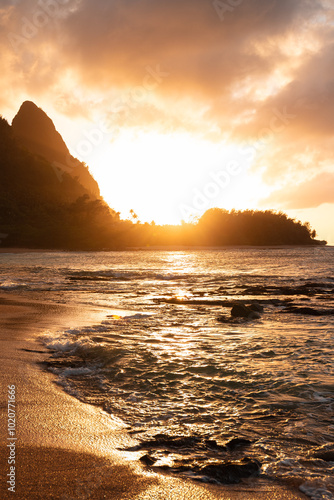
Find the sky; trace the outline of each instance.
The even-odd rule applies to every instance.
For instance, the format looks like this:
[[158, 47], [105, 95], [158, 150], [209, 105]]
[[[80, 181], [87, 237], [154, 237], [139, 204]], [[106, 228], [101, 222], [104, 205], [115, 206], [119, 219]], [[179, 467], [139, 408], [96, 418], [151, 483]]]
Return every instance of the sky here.
[[0, 0], [0, 114], [11, 121], [24, 100], [32, 100], [51, 117], [73, 155], [85, 162], [98, 182], [104, 199], [126, 218], [132, 208], [143, 222], [176, 223], [197, 218], [210, 207], [281, 210], [303, 222], [309, 221], [321, 239], [334, 243], [334, 2], [330, 0], [162, 0]]

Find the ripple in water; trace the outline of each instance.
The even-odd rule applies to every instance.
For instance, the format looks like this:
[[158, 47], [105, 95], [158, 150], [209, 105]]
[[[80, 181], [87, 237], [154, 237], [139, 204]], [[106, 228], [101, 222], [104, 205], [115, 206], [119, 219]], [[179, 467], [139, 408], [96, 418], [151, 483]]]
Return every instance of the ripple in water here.
[[[54, 281], [53, 297], [58, 291], [65, 300], [105, 305], [137, 312], [108, 318], [99, 325], [47, 335], [44, 340], [53, 352], [48, 364], [65, 389], [83, 401], [98, 405], [127, 422], [130, 433], [138, 439], [137, 451], [146, 465], [175, 471], [194, 478], [218, 482], [234, 482], [258, 475], [294, 480], [310, 498], [334, 498], [333, 474], [333, 336], [334, 282], [332, 274], [333, 248], [310, 249], [233, 250], [206, 252], [131, 252], [105, 254], [57, 255], [50, 258], [34, 256], [28, 268], [20, 267], [18, 282], [44, 295]], [[258, 320], [229, 319], [233, 301], [249, 304], [255, 301], [263, 305], [264, 311]], [[8, 268], [0, 270], [5, 277]], [[223, 314], [224, 321], [216, 321]]]

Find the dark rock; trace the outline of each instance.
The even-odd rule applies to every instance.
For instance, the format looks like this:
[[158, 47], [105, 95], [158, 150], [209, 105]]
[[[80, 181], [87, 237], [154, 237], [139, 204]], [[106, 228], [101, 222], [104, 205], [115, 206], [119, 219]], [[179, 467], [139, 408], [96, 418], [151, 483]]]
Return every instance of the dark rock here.
[[229, 451], [234, 451], [236, 448], [248, 446], [252, 444], [252, 443], [250, 440], [242, 438], [234, 438], [227, 443], [226, 442], [226, 447], [227, 447]]
[[285, 305], [291, 301], [291, 299], [287, 299], [283, 300], [279, 299], [270, 299], [269, 303], [275, 306], [281, 306]]
[[[244, 305], [251, 302], [249, 300], [241, 299], [237, 301], [234, 299], [211, 299], [206, 297], [200, 298], [190, 298], [192, 299], [173, 297], [162, 297], [152, 298], [153, 302], [158, 304], [162, 303], [166, 303], [176, 305], [203, 306], [220, 306], [228, 308], [233, 306], [237, 304]], [[261, 299], [261, 302], [270, 304], [279, 305], [284, 305], [292, 300], [290, 299]]]
[[239, 317], [248, 318], [250, 315], [252, 311], [246, 306], [241, 304], [235, 304], [232, 308], [231, 312], [231, 316], [235, 317]]
[[197, 298], [191, 299], [174, 297], [170, 298], [163, 297], [159, 298], [155, 298], [152, 300], [156, 303], [167, 303], [177, 305], [190, 305], [190, 306], [194, 305], [215, 306], [229, 307], [233, 305], [235, 301], [227, 300], [212, 299], [202, 298]]
[[140, 445], [134, 445], [136, 446], [132, 446], [121, 448], [123, 447], [119, 448], [116, 448], [117, 450], [133, 452], [138, 451], [142, 449]]
[[217, 321], [221, 322], [222, 323], [228, 323], [230, 320], [231, 319], [223, 315], [222, 315], [218, 317], [217, 316]]
[[244, 318], [251, 319], [258, 319], [260, 318], [260, 314], [249, 307], [241, 304], [235, 304], [232, 308], [231, 312], [231, 316], [234, 317]]
[[159, 448], [163, 447], [176, 449], [181, 448], [192, 448], [200, 443], [201, 439], [197, 437], [183, 436], [180, 437], [170, 436], [163, 434], [158, 434], [151, 440], [140, 442], [139, 449]]
[[327, 293], [329, 289], [328, 284], [314, 283], [309, 283], [296, 286], [272, 286], [256, 285], [250, 286], [245, 289], [241, 292], [244, 295], [276, 295], [295, 296], [300, 295], [313, 296], [319, 293]]
[[205, 445], [209, 447], [214, 450], [219, 451], [227, 451], [227, 447], [225, 445], [221, 445], [216, 442], [216, 440], [214, 440], [208, 439], [210, 440], [205, 440]]
[[245, 459], [241, 462], [234, 463], [230, 462], [214, 464], [208, 465], [201, 469], [201, 473], [214, 480], [224, 484], [235, 484], [240, 483], [241, 479], [251, 477], [259, 474], [261, 465], [257, 461], [253, 461], [249, 459]]
[[155, 459], [148, 454], [145, 455], [140, 458], [140, 460], [141, 462], [148, 466], [152, 466], [156, 461]]
[[267, 287], [259, 285], [253, 285], [255, 286], [250, 286], [242, 291], [241, 294], [244, 295], [261, 295], [271, 293]]
[[256, 303], [253, 303], [249, 306], [247, 307], [253, 311], [258, 312], [260, 313], [264, 311], [264, 307], [260, 304]]
[[314, 458], [317, 458], [323, 460], [327, 462], [332, 461], [334, 462], [334, 450], [328, 450], [326, 451], [318, 452], [313, 455]]
[[324, 315], [324, 312], [310, 307], [304, 307], [290, 306], [285, 309], [284, 308], [284, 312], [297, 314], [308, 315], [316, 316], [320, 316]]
[[248, 319], [260, 319], [261, 317], [260, 313], [253, 311], [251, 311], [250, 316], [249, 314]]
[[334, 462], [334, 448], [333, 444], [329, 444], [331, 445], [325, 445], [318, 448], [312, 451], [309, 455], [315, 458], [323, 460], [327, 462], [332, 461]]
[[298, 312], [298, 314], [312, 315], [317, 316], [321, 316], [322, 314], [322, 312], [313, 308], [307, 307], [301, 307], [303, 308], [299, 308], [297, 312]]

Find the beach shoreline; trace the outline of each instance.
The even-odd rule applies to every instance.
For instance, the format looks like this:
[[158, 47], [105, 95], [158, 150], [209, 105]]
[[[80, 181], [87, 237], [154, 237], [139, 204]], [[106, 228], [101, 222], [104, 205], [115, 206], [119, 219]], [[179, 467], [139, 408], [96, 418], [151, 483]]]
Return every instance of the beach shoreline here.
[[[44, 370], [43, 363], [50, 354], [37, 338], [45, 331], [56, 330], [95, 323], [102, 320], [109, 311], [102, 308], [67, 306], [33, 300], [26, 296], [0, 294], [1, 330], [1, 356], [2, 376], [1, 395], [2, 429], [0, 452], [2, 467], [0, 491], [3, 499], [10, 498], [35, 500], [41, 498], [69, 500], [89, 498], [154, 500], [178, 499], [207, 500], [221, 499], [262, 500], [290, 500], [306, 498], [297, 488], [265, 482], [261, 478], [233, 486], [219, 486], [203, 484], [173, 476], [160, 474], [145, 468], [138, 460], [139, 454], [122, 452], [117, 449], [133, 444], [134, 440], [126, 433], [126, 426], [99, 408], [83, 403], [66, 393], [56, 382], [56, 376]], [[15, 449], [15, 492], [8, 491], [7, 476], [9, 472], [8, 455], [8, 386], [15, 387], [16, 434]]]

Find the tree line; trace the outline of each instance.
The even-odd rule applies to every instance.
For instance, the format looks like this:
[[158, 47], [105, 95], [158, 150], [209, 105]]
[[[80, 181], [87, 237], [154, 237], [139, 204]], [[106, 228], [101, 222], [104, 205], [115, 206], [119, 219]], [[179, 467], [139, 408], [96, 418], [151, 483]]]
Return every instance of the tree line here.
[[102, 198], [94, 198], [80, 183], [78, 179], [64, 172], [60, 183], [51, 164], [42, 157], [31, 153], [19, 146], [7, 121], [0, 116], [0, 233], [8, 235], [2, 242], [2, 246], [75, 250], [111, 250], [137, 247], [170, 246], [280, 245], [304, 245], [325, 244], [315, 239], [316, 234], [309, 224], [292, 219], [282, 212], [249, 210], [239, 211], [216, 208], [210, 209], [195, 222], [172, 226], [142, 223], [137, 220], [122, 220], [118, 212], [110, 208]]

